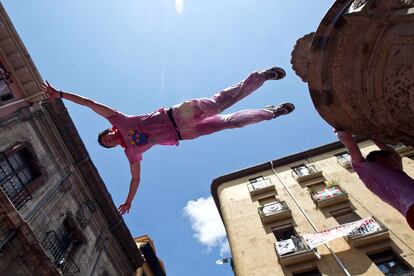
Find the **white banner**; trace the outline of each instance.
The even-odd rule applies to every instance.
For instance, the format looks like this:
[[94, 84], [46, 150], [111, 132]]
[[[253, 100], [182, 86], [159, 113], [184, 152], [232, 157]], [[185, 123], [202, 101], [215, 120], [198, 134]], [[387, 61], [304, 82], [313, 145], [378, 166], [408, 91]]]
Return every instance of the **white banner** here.
[[372, 217], [368, 217], [357, 221], [341, 225], [335, 228], [318, 232], [312, 234], [308, 234], [302, 235], [303, 238], [306, 242], [310, 248], [314, 248], [325, 243], [338, 238], [350, 235], [360, 235], [372, 233], [377, 231], [381, 229], [381, 228], [378, 224]]

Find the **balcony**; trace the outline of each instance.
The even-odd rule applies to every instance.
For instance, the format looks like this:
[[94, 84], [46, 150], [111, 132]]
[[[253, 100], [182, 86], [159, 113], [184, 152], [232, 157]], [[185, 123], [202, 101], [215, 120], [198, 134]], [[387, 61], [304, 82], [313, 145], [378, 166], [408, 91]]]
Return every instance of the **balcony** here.
[[340, 186], [336, 185], [336, 186], [327, 187], [316, 190], [315, 191], [311, 191], [311, 196], [313, 200], [319, 208], [321, 208], [331, 206], [348, 200], [348, 193], [343, 190]]
[[348, 236], [348, 240], [351, 246], [356, 248], [386, 240], [389, 238], [389, 231], [387, 227], [373, 217], [369, 222], [362, 226], [354, 230], [352, 234]]
[[344, 153], [336, 155], [337, 161], [342, 167], [346, 169], [350, 169], [352, 166], [351, 162], [351, 158], [349, 154], [347, 153]]
[[61, 271], [63, 275], [75, 275], [80, 272], [79, 268], [72, 258], [71, 258], [70, 254], [64, 244], [60, 239], [57, 234], [53, 231], [49, 231], [46, 236], [46, 237], [42, 243], [42, 246], [47, 254], [49, 258], [57, 268]]
[[255, 181], [257, 182], [252, 182], [248, 184], [248, 189], [250, 193], [251, 196], [255, 196], [260, 194], [268, 192], [275, 191], [275, 187], [272, 183], [270, 178], [264, 178], [266, 179], [262, 179]]
[[291, 212], [285, 201], [281, 201], [283, 202], [274, 202], [260, 206], [258, 210], [262, 223], [270, 223], [276, 221], [277, 221], [292, 217]]
[[278, 256], [279, 261], [281, 265], [286, 265], [286, 266], [305, 262], [315, 260], [317, 259], [316, 255], [313, 250], [308, 247], [305, 241], [299, 236], [295, 236], [290, 239], [279, 241], [275, 243], [275, 249]]
[[323, 178], [323, 174], [322, 171], [318, 170], [315, 165], [299, 165], [301, 166], [293, 167], [292, 170], [292, 175], [296, 181], [300, 183], [303, 182], [320, 178]]
[[414, 154], [414, 148], [410, 146], [406, 146], [403, 144], [399, 144], [395, 145], [391, 145], [391, 149], [392, 148], [398, 153], [403, 156], [406, 156]]

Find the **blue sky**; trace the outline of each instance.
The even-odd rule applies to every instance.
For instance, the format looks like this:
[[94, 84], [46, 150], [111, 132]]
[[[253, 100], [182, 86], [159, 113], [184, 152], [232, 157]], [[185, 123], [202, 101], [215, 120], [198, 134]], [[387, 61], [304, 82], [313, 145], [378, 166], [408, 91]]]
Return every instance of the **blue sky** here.
[[[292, 72], [290, 62], [291, 52], [297, 39], [315, 30], [333, 1], [229, 0], [192, 1], [188, 0], [77, 0], [67, 1], [45, 0], [2, 0], [4, 5], [43, 78], [48, 80], [59, 89], [75, 92], [118, 109], [128, 114], [144, 114], [164, 106], [168, 107], [186, 99], [210, 96], [244, 78], [252, 71], [277, 65], [286, 68], [288, 75], [284, 80], [268, 82], [255, 93], [229, 109], [228, 113], [243, 109], [261, 107], [282, 102], [294, 102], [297, 108], [291, 115], [245, 128], [225, 131], [190, 141], [182, 141], [179, 147], [158, 146], [145, 153], [143, 158], [141, 183], [130, 213], [124, 217], [134, 237], [148, 233], [154, 240], [158, 255], [164, 260], [168, 275], [233, 275], [228, 265], [219, 266], [214, 263], [220, 256], [220, 248], [224, 242], [222, 230], [209, 198], [211, 181], [221, 175], [336, 140], [330, 128], [319, 116], [312, 105], [306, 85]], [[126, 199], [130, 179], [128, 162], [120, 149], [105, 150], [96, 143], [97, 132], [109, 126], [106, 121], [87, 109], [65, 102], [83, 140], [117, 206]]]

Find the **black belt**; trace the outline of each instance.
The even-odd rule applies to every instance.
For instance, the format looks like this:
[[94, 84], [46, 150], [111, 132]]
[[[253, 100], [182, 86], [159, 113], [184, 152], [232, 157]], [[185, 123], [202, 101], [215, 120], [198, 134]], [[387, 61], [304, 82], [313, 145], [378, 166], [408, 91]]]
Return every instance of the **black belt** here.
[[179, 140], [183, 140], [181, 134], [175, 121], [172, 113], [172, 108], [168, 108], [167, 110], [166, 108], [166, 112], [174, 128], [179, 139]]

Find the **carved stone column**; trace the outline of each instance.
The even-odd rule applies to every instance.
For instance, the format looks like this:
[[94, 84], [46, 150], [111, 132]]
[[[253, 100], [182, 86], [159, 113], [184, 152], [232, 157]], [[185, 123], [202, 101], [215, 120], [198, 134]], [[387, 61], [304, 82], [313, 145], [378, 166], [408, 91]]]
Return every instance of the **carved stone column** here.
[[344, 129], [363, 136], [388, 143], [395, 143], [399, 142], [414, 146], [414, 0], [337, 0], [325, 16], [316, 32], [299, 39], [292, 54], [292, 64], [295, 71], [309, 86], [310, 95], [317, 110], [324, 119], [333, 126], [339, 129]]

